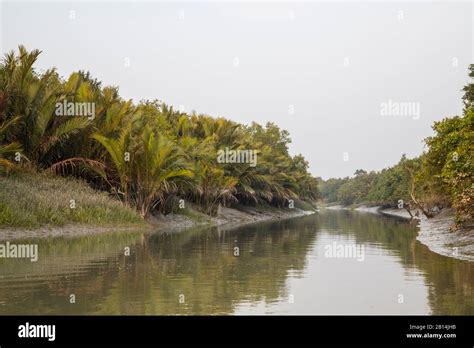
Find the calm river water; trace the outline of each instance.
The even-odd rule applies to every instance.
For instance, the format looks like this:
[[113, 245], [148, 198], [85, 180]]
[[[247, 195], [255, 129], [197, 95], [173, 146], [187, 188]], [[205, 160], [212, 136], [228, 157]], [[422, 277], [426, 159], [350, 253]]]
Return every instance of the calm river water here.
[[[403, 220], [366, 213], [343, 211], [326, 211], [314, 215], [275, 222], [260, 223], [233, 229], [204, 228], [169, 234], [116, 233], [71, 239], [55, 238], [27, 241], [38, 244], [39, 258], [37, 262], [24, 259], [0, 259], [0, 314], [83, 314], [146, 315], [195, 314], [200, 315], [233, 314], [474, 314], [474, 264], [437, 255], [416, 240], [417, 228]], [[130, 248], [130, 256], [125, 255], [126, 247]]]

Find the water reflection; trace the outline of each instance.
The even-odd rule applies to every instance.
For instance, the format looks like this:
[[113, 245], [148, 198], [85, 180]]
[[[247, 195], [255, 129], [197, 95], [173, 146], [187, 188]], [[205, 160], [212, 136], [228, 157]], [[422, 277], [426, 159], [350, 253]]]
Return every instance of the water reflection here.
[[[327, 211], [316, 215], [231, 229], [205, 228], [170, 234], [117, 233], [73, 239], [57, 238], [36, 241], [39, 245], [39, 261], [33, 264], [28, 260], [0, 259], [0, 314], [7, 314], [224, 314], [424, 314], [474, 314], [474, 267], [472, 263], [452, 259], [434, 254], [416, 240], [416, 227], [402, 220], [348, 211]], [[335, 241], [348, 244], [353, 243], [365, 245], [365, 257], [363, 263], [353, 259], [333, 259], [325, 257], [325, 246]], [[123, 255], [126, 247], [130, 247], [130, 256]], [[75, 294], [75, 304], [70, 303], [70, 294]]]

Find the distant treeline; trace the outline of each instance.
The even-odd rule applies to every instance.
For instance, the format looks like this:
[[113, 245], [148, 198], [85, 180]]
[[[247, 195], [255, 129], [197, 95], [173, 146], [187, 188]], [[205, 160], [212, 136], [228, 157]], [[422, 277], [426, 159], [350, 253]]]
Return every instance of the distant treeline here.
[[[474, 206], [474, 183], [473, 179], [474, 171], [473, 157], [474, 151], [474, 84], [470, 83], [463, 88], [464, 94], [463, 99], [465, 107], [462, 116], [447, 118], [435, 123], [432, 127], [436, 134], [425, 139], [427, 151], [417, 158], [409, 159], [404, 155], [396, 165], [378, 172], [367, 172], [361, 169], [356, 171], [353, 177], [339, 178], [334, 178], [324, 181], [320, 179], [320, 189], [323, 199], [328, 203], [338, 203], [344, 205], [364, 204], [388, 206], [403, 206], [409, 209], [417, 209], [423, 212], [426, 216], [431, 217], [445, 207], [455, 207], [457, 214], [457, 224], [469, 224], [473, 222]], [[474, 79], [474, 63], [469, 66], [469, 76]]]
[[[30, 168], [59, 175], [80, 177], [97, 189], [109, 191], [128, 206], [135, 207], [144, 217], [154, 210], [166, 213], [176, 208], [178, 200], [193, 202], [205, 212], [214, 215], [219, 205], [242, 204], [246, 205], [267, 204], [279, 207], [287, 206], [291, 200], [315, 201], [318, 197], [317, 180], [309, 174], [307, 162], [302, 155], [290, 156], [288, 146], [291, 141], [288, 132], [271, 123], [244, 125], [226, 119], [193, 113], [189, 114], [177, 110], [159, 101], [142, 101], [136, 104], [121, 98], [117, 87], [104, 86], [87, 72], [78, 71], [63, 79], [52, 69], [42, 72], [35, 70], [34, 65], [40, 53], [37, 49], [30, 52], [20, 45], [19, 51], [6, 54], [0, 65], [0, 172], [7, 176], [10, 171], [21, 171]], [[218, 161], [219, 151], [225, 151], [224, 160]], [[246, 157], [234, 158], [236, 153], [244, 153]]]

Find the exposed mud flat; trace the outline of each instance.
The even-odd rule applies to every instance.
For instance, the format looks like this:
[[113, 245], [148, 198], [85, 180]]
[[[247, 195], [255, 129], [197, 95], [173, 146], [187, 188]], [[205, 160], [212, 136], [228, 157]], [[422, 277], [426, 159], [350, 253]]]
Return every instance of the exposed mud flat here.
[[[419, 231], [417, 239], [432, 251], [442, 255], [468, 261], [474, 261], [474, 230], [466, 228], [452, 231], [450, 229], [454, 222], [454, 213], [453, 209], [446, 209], [434, 217], [429, 219], [422, 214], [417, 218], [419, 221]], [[410, 219], [409, 213], [402, 209], [387, 209], [385, 210], [380, 210], [380, 213]]]
[[370, 206], [372, 207], [366, 206], [361, 206], [354, 209], [357, 211], [366, 212], [370, 213], [379, 214], [380, 208], [379, 206]]
[[[429, 219], [420, 213], [413, 218], [418, 222], [419, 232], [417, 238], [421, 243], [425, 245], [432, 251], [441, 255], [463, 260], [474, 261], [474, 230], [465, 228], [454, 231], [450, 231], [450, 227], [454, 224], [454, 216], [455, 214], [453, 209], [445, 209], [434, 217]], [[326, 206], [326, 209], [333, 210], [353, 210], [368, 213], [388, 215], [406, 219], [412, 219], [405, 209], [383, 209], [379, 206], [371, 206], [347, 207], [340, 205]]]
[[82, 236], [116, 232], [124, 232], [147, 231], [151, 227], [145, 224], [101, 226], [78, 224], [70, 224], [58, 227], [45, 226], [40, 228], [34, 229], [10, 228], [12, 229], [0, 229], [0, 240], [11, 240], [56, 237], [68, 237], [73, 238]]
[[195, 226], [203, 226], [207, 225], [214, 226], [218, 226], [235, 227], [247, 224], [271, 220], [285, 219], [290, 218], [313, 214], [316, 212], [296, 208], [290, 209], [265, 208], [253, 207], [242, 207], [238, 209], [221, 207], [218, 212], [217, 216], [213, 217], [200, 213], [194, 210], [192, 212], [192, 217], [179, 214], [170, 214], [165, 216], [153, 217], [148, 221], [155, 227], [156, 232], [162, 231], [165, 232], [178, 231]]
[[221, 207], [216, 217], [212, 217], [194, 210], [188, 210], [189, 216], [178, 214], [174, 214], [162, 215], [158, 217], [154, 216], [147, 219], [148, 223], [127, 225], [121, 225], [99, 226], [79, 224], [70, 224], [59, 227], [54, 227], [46, 226], [35, 229], [30, 229], [12, 228], [0, 229], [0, 240], [12, 240], [57, 237], [75, 237], [105, 233], [122, 232], [174, 232], [196, 226], [218, 226], [225, 225], [231, 227], [263, 221], [289, 218], [307, 215], [315, 213], [315, 211], [307, 211], [296, 208], [290, 209], [284, 209], [270, 208], [260, 209], [257, 207], [236, 209]]

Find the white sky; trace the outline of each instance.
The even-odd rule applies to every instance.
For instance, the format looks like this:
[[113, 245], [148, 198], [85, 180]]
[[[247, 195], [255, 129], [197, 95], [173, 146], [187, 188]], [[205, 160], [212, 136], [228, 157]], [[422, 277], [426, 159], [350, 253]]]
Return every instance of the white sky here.
[[[37, 66], [43, 69], [55, 66], [63, 77], [80, 69], [89, 71], [105, 85], [118, 85], [122, 97], [136, 100], [156, 98], [176, 106], [184, 105], [185, 110], [225, 117], [243, 123], [272, 121], [290, 132], [292, 140], [291, 154], [302, 153], [310, 163], [312, 173], [323, 178], [351, 175], [357, 169], [378, 170], [396, 163], [404, 152], [410, 157], [421, 154], [423, 147], [422, 139], [430, 134], [433, 121], [462, 112], [461, 89], [468, 82], [467, 67], [473, 60], [473, 7], [471, 2], [411, 3], [351, 2], [235, 2], [94, 2], [1, 2], [1, 6], [0, 47], [2, 54], [23, 43], [29, 49], [37, 48], [43, 51]], [[419, 120], [409, 116], [380, 116], [380, 103], [390, 101], [420, 103], [421, 114]], [[343, 152], [349, 152], [349, 161], [343, 161]]]

